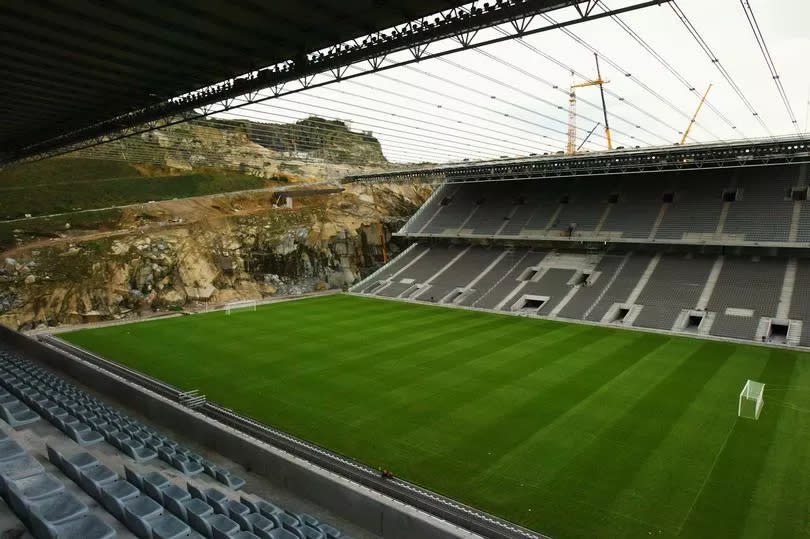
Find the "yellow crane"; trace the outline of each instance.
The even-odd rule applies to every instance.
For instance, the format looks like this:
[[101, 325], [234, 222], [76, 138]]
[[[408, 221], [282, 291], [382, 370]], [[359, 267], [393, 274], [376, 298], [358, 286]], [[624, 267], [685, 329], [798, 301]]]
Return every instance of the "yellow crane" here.
[[604, 94], [603, 85], [610, 82], [602, 79], [599, 63], [598, 54], [594, 53], [596, 63], [597, 75], [597, 79], [577, 84], [572, 84], [570, 88], [569, 99], [569, 114], [568, 131], [567, 154], [573, 155], [577, 152], [576, 141], [576, 89], [586, 87], [599, 85], [600, 91], [608, 149], [612, 151], [612, 140], [609, 125]]
[[701, 100], [700, 101], [696, 110], [688, 125], [687, 129], [684, 131], [683, 136], [680, 142], [681, 145], [685, 144], [688, 136], [696, 120], [696, 118], [705, 102], [705, 101], [712, 86], [710, 83]]

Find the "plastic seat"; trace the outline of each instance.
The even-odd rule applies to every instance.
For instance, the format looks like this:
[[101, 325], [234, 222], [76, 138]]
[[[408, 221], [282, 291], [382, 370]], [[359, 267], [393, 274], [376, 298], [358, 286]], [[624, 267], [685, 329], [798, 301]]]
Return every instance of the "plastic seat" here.
[[78, 481], [83, 490], [96, 499], [100, 498], [102, 487], [118, 480], [118, 475], [103, 464], [99, 464], [88, 468], [83, 468], [80, 472]]
[[216, 479], [230, 488], [234, 490], [238, 490], [242, 488], [247, 482], [243, 479], [230, 473], [230, 472], [219, 467], [215, 474]]
[[285, 529], [281, 528], [277, 528], [272, 530], [268, 532], [268, 537], [271, 539], [298, 539], [301, 537]]
[[92, 429], [85, 423], [80, 423], [77, 425], [65, 425], [65, 434], [66, 434], [80, 445], [83, 446], [89, 446], [99, 443], [104, 440], [103, 435]]
[[209, 538], [211, 532], [207, 517], [212, 516], [214, 512], [213, 508], [205, 502], [197, 498], [191, 498], [183, 503], [186, 515], [186, 521], [190, 524], [193, 529]]
[[140, 442], [135, 440], [123, 441], [120, 449], [134, 460], [137, 462], [147, 462], [157, 457], [157, 452], [145, 446]]
[[128, 482], [132, 484], [140, 490], [143, 490], [143, 475], [136, 471], [130, 468], [125, 466], [124, 468], [125, 472], [125, 476]]
[[189, 482], [187, 485], [187, 489], [189, 493], [190, 493], [192, 497], [197, 498], [201, 500], [206, 501], [206, 496], [203, 490], [193, 484]]
[[33, 524], [36, 521], [40, 522], [42, 526], [46, 528], [63, 523], [77, 518], [88, 513], [88, 507], [71, 494], [67, 492], [62, 492], [55, 495], [44, 498], [29, 505], [29, 517]]
[[28, 509], [31, 504], [64, 491], [65, 488], [63, 483], [50, 473], [44, 473], [11, 481], [7, 484], [7, 495], [9, 504], [18, 515], [24, 515], [28, 513]]
[[32, 518], [32, 527], [35, 534], [38, 538], [61, 539], [61, 538], [92, 539], [112, 539], [117, 535], [114, 529], [95, 515], [91, 514], [84, 514], [74, 519], [58, 524], [52, 524], [44, 522], [34, 522]]
[[302, 513], [300, 515], [300, 519], [303, 524], [315, 527], [317, 527], [320, 525], [320, 521], [315, 517], [308, 514]]
[[13, 401], [15, 402], [0, 403], [0, 416], [5, 422], [14, 427], [26, 425], [34, 422], [40, 419], [40, 416], [18, 400]]
[[213, 507], [215, 512], [227, 515], [228, 513], [227, 504], [229, 500], [227, 496], [222, 492], [213, 488], [209, 488], [204, 491], [206, 498], [206, 502]]
[[164, 507], [183, 520], [187, 520], [185, 506], [185, 502], [191, 499], [191, 494], [187, 491], [181, 488], [176, 485], [172, 484], [161, 491]]
[[260, 538], [251, 532], [247, 531], [240, 531], [230, 537], [233, 539], [260, 539]]
[[78, 482], [82, 469], [88, 469], [101, 463], [91, 454], [85, 452], [69, 457], [64, 457], [64, 471], [70, 478], [76, 482]]
[[326, 536], [320, 529], [304, 524], [301, 529], [306, 539], [325, 539]]
[[128, 528], [139, 537], [149, 539], [151, 536], [151, 531], [152, 525], [150, 521], [164, 514], [163, 509], [157, 502], [147, 496], [142, 495], [130, 500], [123, 506], [124, 521]]
[[226, 539], [233, 536], [241, 530], [238, 524], [223, 514], [216, 514], [216, 513], [205, 518], [210, 527], [211, 533], [210, 535], [211, 539]]
[[266, 517], [258, 513], [249, 513], [245, 518], [251, 526], [251, 531], [257, 536], [262, 539], [267, 539], [270, 531], [281, 526], [277, 522]]
[[162, 499], [163, 499], [161, 491], [166, 488], [171, 484], [166, 477], [159, 473], [153, 471], [143, 475], [143, 488], [144, 492], [157, 501], [162, 503]]
[[111, 434], [106, 440], [118, 449], [122, 449], [123, 443], [131, 441], [131, 437], [120, 430]]
[[104, 508], [121, 521], [124, 517], [124, 505], [129, 501], [141, 495], [141, 492], [133, 485], [129, 482], [122, 479], [118, 479], [110, 483], [105, 484], [101, 487], [99, 499]]
[[1, 441], [0, 442], [0, 461], [3, 461], [16, 458], [26, 454], [25, 450], [21, 446], [11, 439], [6, 439]]
[[252, 530], [252, 524], [245, 517], [250, 514], [250, 509], [245, 505], [235, 500], [229, 500], [226, 505], [227, 511], [227, 515], [238, 524], [244, 530]]
[[186, 475], [192, 476], [200, 473], [203, 471], [203, 467], [197, 462], [189, 459], [185, 454], [175, 453], [171, 459], [171, 465]]
[[242, 497], [241, 502], [251, 508], [252, 511], [257, 512], [268, 518], [273, 519], [279, 523], [279, 526], [291, 529], [299, 527], [301, 523], [297, 515], [295, 515], [263, 499], [252, 501]]
[[28, 477], [39, 474], [44, 473], [44, 469], [41, 464], [29, 455], [25, 454], [17, 458], [0, 462], [0, 493], [5, 493], [7, 483], [11, 481]]
[[185, 537], [191, 532], [191, 528], [184, 522], [179, 519], [175, 516], [170, 514], [162, 514], [164, 515], [151, 520], [151, 534], [154, 539], [177, 539]]
[[317, 527], [326, 534], [327, 538], [331, 539], [335, 539], [339, 537], [343, 537], [340, 531], [332, 526], [322, 523]]

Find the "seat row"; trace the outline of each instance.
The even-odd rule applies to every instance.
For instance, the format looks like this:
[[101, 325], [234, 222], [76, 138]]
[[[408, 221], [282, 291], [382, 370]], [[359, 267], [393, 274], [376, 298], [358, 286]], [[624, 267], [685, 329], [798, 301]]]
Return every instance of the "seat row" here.
[[49, 445], [47, 451], [50, 460], [137, 536], [146, 539], [158, 538], [219, 539], [335, 539], [342, 536], [338, 530], [309, 515], [300, 515], [286, 511], [265, 500], [253, 500], [243, 495], [239, 501], [230, 498], [223, 492], [214, 488], [203, 489], [189, 482], [184, 490], [157, 471], [142, 473], [125, 466], [125, 480], [85, 451], [68, 457]]
[[[80, 445], [89, 446], [105, 440], [137, 462], [146, 462], [157, 457], [186, 475], [192, 476], [203, 472], [232, 489], [241, 489], [245, 484], [245, 480], [166, 437], [162, 434], [127, 416], [112, 407], [26, 360], [17, 358], [0, 350], [0, 386], [21, 400], [20, 404], [38, 419], [38, 415], [30, 410], [29, 406], [51, 422]], [[23, 420], [23, 411], [19, 411], [17, 417]], [[24, 424], [18, 420], [13, 426]]]
[[42, 465], [4, 432], [0, 434], [0, 492], [16, 515], [25, 523], [37, 539], [75, 538], [90, 539], [109, 539], [116, 536], [116, 531], [96, 515], [91, 513], [89, 507], [67, 491], [63, 482], [55, 476], [45, 471]]

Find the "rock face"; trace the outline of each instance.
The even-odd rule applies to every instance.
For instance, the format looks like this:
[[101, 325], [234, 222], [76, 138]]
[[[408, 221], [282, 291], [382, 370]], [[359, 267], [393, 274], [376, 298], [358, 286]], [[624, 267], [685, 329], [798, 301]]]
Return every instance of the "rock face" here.
[[255, 299], [278, 294], [298, 294], [318, 289], [346, 287], [381, 265], [384, 241], [392, 257], [399, 251], [397, 243], [390, 243], [391, 235], [418, 208], [431, 191], [429, 186], [417, 185], [348, 186], [344, 193], [296, 199], [293, 209], [265, 207], [248, 215], [214, 218], [125, 234], [119, 232], [89, 241], [18, 251], [0, 264], [0, 323], [21, 329], [97, 320], [142, 316], [158, 311], [200, 307], [205, 303], [219, 304], [244, 299]]

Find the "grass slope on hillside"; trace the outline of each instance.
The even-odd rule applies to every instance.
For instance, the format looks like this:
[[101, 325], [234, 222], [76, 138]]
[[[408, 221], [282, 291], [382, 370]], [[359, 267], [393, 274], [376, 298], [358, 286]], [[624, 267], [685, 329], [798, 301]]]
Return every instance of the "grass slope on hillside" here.
[[[223, 312], [74, 332], [65, 339], [186, 389], [197, 388], [214, 401], [372, 465], [389, 467], [398, 475], [555, 537], [807, 537], [810, 493], [810, 356], [797, 352], [346, 296], [334, 296], [276, 304], [227, 316]], [[736, 418], [737, 396], [748, 378], [767, 383], [765, 407], [759, 422]]]
[[28, 214], [36, 216], [145, 202], [197, 196], [260, 188], [266, 185], [266, 181], [258, 177], [230, 172], [201, 171], [167, 176], [141, 176], [135, 168], [127, 164], [93, 159], [73, 159], [64, 158], [45, 160], [0, 171], [0, 219], [16, 219]]

